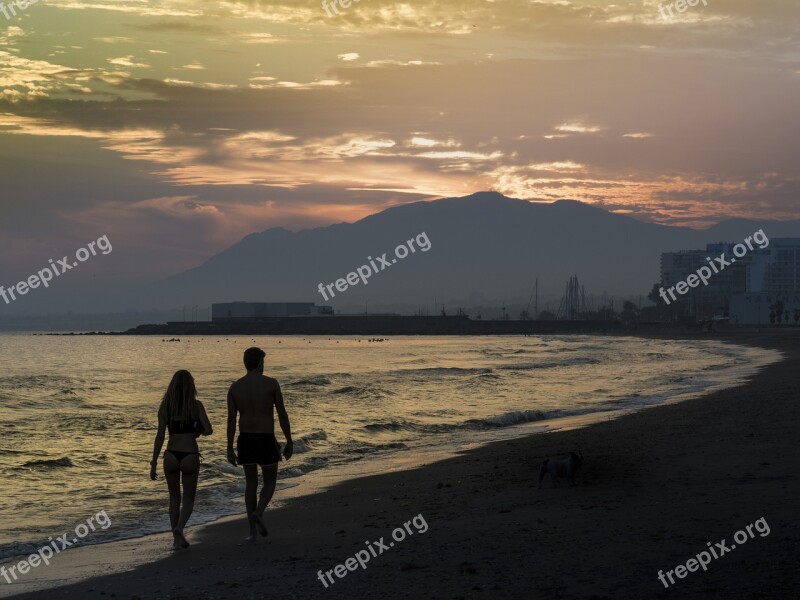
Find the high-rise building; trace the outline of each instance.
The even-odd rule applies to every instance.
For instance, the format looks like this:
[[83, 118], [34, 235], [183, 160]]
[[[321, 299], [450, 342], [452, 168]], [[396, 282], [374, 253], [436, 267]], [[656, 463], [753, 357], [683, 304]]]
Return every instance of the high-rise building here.
[[[732, 295], [746, 291], [748, 259], [744, 257], [715, 274], [710, 278], [707, 285], [699, 285], [678, 298], [686, 301], [688, 315], [706, 320], [716, 315], [727, 314], [729, 307], [729, 300]], [[663, 253], [661, 257], [661, 285], [665, 290], [676, 285], [698, 271], [703, 266], [711, 268], [710, 264], [723, 253], [732, 258], [734, 243], [719, 242], [706, 245], [706, 250], [691, 250]]]
[[734, 294], [730, 300], [730, 316], [732, 322], [745, 325], [794, 324], [800, 323], [800, 238], [776, 238], [771, 240], [767, 248], [753, 250], [747, 265], [746, 289], [744, 293]]
[[768, 248], [754, 250], [748, 271], [747, 282], [747, 292], [776, 294], [794, 292], [800, 290], [800, 238], [778, 238], [771, 240]]

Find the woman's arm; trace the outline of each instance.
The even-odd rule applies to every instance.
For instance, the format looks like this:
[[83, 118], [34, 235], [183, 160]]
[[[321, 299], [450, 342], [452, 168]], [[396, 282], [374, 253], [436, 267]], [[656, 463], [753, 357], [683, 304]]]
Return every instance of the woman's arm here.
[[153, 457], [151, 463], [151, 471], [150, 475], [152, 480], [156, 480], [156, 468], [158, 463], [158, 459], [165, 439], [165, 435], [167, 424], [165, 411], [163, 409], [163, 403], [158, 412], [158, 428], [154, 443]]
[[199, 419], [204, 428], [204, 432], [200, 435], [207, 436], [212, 435], [213, 429], [204, 407], [202, 403], [198, 400], [199, 410]]

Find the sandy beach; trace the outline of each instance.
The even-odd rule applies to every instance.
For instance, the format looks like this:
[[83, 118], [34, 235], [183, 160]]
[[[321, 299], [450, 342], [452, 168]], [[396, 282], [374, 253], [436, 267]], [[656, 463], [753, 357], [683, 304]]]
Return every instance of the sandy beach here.
[[[66, 598], [176, 599], [181, 598], [571, 598], [602, 599], [667, 598], [800, 598], [800, 522], [796, 516], [800, 491], [800, 404], [800, 352], [794, 331], [714, 333], [712, 338], [781, 350], [786, 359], [763, 370], [746, 385], [685, 402], [659, 406], [583, 428], [551, 432], [483, 446], [449, 459], [408, 470], [352, 480], [322, 493], [301, 497], [266, 513], [270, 536], [255, 543], [244, 542], [247, 527], [242, 517], [188, 530], [192, 548], [173, 554], [165, 552], [166, 536], [98, 546], [73, 551], [73, 564], [94, 564], [93, 578], [68, 585], [54, 593]], [[725, 538], [730, 548], [736, 532], [761, 519], [768, 524], [769, 534], [756, 533], [700, 570], [685, 573], [666, 589], [658, 577], [659, 570], [673, 570]], [[560, 458], [580, 445], [586, 460], [574, 486], [538, 484], [539, 466], [545, 457]], [[145, 563], [127, 572], [102, 575], [104, 558], [122, 554]], [[335, 568], [371, 545], [368, 561], [338, 578]], [[13, 596], [19, 598], [52, 598], [52, 589]], [[407, 523], [402, 541], [392, 540], [392, 532]], [[332, 582], [325, 586], [317, 576], [333, 569]], [[51, 577], [55, 571], [40, 568], [36, 578]], [[708, 335], [697, 333], [671, 337], [688, 339]]]

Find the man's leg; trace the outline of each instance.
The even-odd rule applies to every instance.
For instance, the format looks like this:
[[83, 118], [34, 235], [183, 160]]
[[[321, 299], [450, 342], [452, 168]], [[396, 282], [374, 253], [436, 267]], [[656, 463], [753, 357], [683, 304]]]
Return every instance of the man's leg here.
[[246, 478], [245, 501], [249, 526], [250, 528], [250, 534], [247, 539], [250, 541], [255, 541], [257, 536], [255, 519], [254, 518], [257, 507], [257, 500], [258, 474], [257, 465], [253, 464], [243, 466]]
[[[278, 468], [278, 463], [271, 465], [262, 465], [262, 472], [264, 480], [263, 486], [261, 491], [256, 514], [261, 521], [266, 508], [273, 497], [276, 487]], [[266, 528], [263, 529], [262, 535], [266, 535]]]

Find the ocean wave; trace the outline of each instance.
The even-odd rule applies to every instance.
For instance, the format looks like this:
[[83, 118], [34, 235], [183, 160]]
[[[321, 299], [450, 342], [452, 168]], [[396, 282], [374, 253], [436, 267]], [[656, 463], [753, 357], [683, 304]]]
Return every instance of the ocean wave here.
[[368, 444], [350, 449], [349, 452], [362, 455], [375, 453], [380, 451], [393, 450], [408, 449], [407, 445], [401, 442], [390, 442], [392, 443], [376, 444]]
[[404, 420], [393, 420], [381, 422], [369, 423], [362, 428], [372, 433], [382, 433], [404, 431], [418, 433], [443, 433], [453, 431], [460, 428], [460, 424], [425, 424]]
[[544, 351], [545, 353], [552, 354], [557, 354], [569, 352], [577, 352], [581, 350], [581, 348], [565, 347], [560, 347], [558, 348], [552, 348]]
[[383, 398], [390, 394], [383, 389], [373, 386], [365, 386], [349, 385], [331, 391], [331, 393], [336, 394], [353, 396], [357, 398]]
[[308, 452], [314, 448], [314, 442], [327, 440], [327, 433], [323, 430], [318, 430], [294, 440], [293, 447], [295, 454], [300, 454]]
[[723, 364], [718, 364], [710, 365], [706, 366], [701, 369], [703, 371], [718, 371], [726, 369], [730, 367], [730, 363], [721, 363]]
[[121, 428], [144, 431], [156, 430], [157, 426], [154, 419], [153, 423], [142, 422], [138, 422], [131, 424], [122, 424]]
[[434, 375], [466, 375], [492, 372], [492, 368], [480, 367], [471, 368], [465, 367], [429, 367], [431, 368], [404, 369], [389, 371], [390, 374], [403, 376], [414, 375], [421, 375], [425, 376]]
[[485, 429], [488, 428], [498, 428], [511, 426], [531, 422], [539, 421], [554, 417], [554, 413], [547, 413], [535, 410], [528, 410], [526, 411], [513, 411], [499, 415], [486, 418], [467, 421], [464, 425], [471, 428]]
[[216, 472], [227, 475], [233, 475], [241, 478], [242, 472], [241, 467], [232, 465], [225, 460], [218, 459], [207, 462], [204, 461], [200, 466], [205, 470], [216, 471]]
[[32, 469], [45, 469], [66, 468], [74, 466], [73, 463], [69, 457], [62, 457], [57, 459], [35, 460], [26, 462], [17, 469], [27, 468]]
[[285, 384], [286, 387], [309, 386], [322, 386], [329, 385], [333, 382], [329, 378], [323, 375], [318, 375], [307, 378], [302, 379], [292, 382]]
[[67, 377], [55, 375], [24, 375], [22, 376], [0, 376], [0, 388], [25, 389], [71, 389], [75, 382], [71, 379]]
[[313, 457], [306, 461], [281, 470], [279, 472], [278, 479], [283, 479], [302, 476], [310, 472], [324, 468], [328, 462], [325, 458], [317, 457]]
[[30, 543], [23, 543], [14, 541], [4, 546], [0, 547], [0, 561], [5, 561], [8, 559], [23, 556], [28, 556], [37, 553], [40, 548], [44, 545], [49, 545], [49, 541], [46, 541], [41, 545]]
[[458, 423], [447, 424], [443, 423], [435, 424], [417, 423], [405, 420], [394, 420], [367, 424], [363, 428], [372, 433], [381, 433], [405, 431], [409, 432], [434, 434], [451, 432], [458, 430], [482, 430], [500, 428], [553, 418], [566, 415], [566, 411], [558, 411], [546, 412], [535, 410], [527, 410], [523, 411], [513, 411], [480, 419], [471, 419]]
[[588, 357], [580, 357], [578, 358], [557, 362], [526, 363], [502, 365], [496, 368], [504, 370], [516, 370], [520, 371], [542, 369], [549, 369], [563, 367], [568, 367], [582, 365], [586, 365], [601, 364], [600, 360]]
[[472, 381], [496, 380], [500, 379], [501, 376], [491, 370], [483, 373], [478, 374]]
[[108, 455], [100, 453], [102, 454], [93, 455], [81, 460], [88, 463], [96, 465], [104, 465], [108, 463]]
[[[129, 527], [126, 532], [117, 532], [117, 535], [110, 536], [101, 529], [91, 532], [91, 535], [75, 540], [65, 549], [59, 548], [59, 552], [63, 552], [70, 551], [81, 546], [91, 546], [105, 543], [127, 537], [136, 537], [150, 533], [155, 533], [161, 530], [160, 528], [136, 528], [131, 531]], [[52, 545], [54, 536], [52, 536], [46, 540], [44, 539], [37, 543], [13, 541], [3, 546], [0, 546], [0, 562], [4, 562], [10, 559], [15, 558], [26, 557], [38, 553], [39, 550]]]

